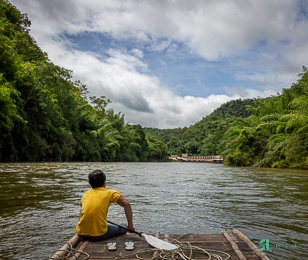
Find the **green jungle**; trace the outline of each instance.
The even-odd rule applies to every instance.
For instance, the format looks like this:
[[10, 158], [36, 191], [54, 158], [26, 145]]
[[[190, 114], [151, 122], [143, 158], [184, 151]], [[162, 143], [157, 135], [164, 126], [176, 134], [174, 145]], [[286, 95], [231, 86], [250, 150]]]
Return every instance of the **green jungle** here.
[[79, 81], [72, 81], [73, 71], [55, 65], [48, 59], [48, 55], [39, 48], [35, 40], [30, 34], [31, 22], [28, 18], [27, 14], [23, 14], [7, 1], [0, 0], [0, 38], [0, 161], [7, 162], [32, 161], [167, 161], [169, 155], [186, 153], [190, 155], [220, 155], [224, 157], [224, 164], [236, 166], [274, 167], [283, 168], [308, 168], [308, 70], [304, 65], [297, 82], [277, 95], [266, 98], [235, 100], [226, 103], [190, 127], [170, 129], [143, 128], [139, 125], [131, 125], [125, 122], [124, 115], [106, 107], [112, 102], [105, 96], [88, 96], [87, 87]]

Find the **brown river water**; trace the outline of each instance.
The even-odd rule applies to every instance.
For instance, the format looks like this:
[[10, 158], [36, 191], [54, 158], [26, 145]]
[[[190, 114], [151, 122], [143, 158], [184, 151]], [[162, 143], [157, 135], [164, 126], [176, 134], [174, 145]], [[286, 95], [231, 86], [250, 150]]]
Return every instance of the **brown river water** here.
[[[272, 253], [268, 250], [263, 251], [272, 259], [308, 259], [308, 171], [298, 170], [246, 168], [227, 167], [220, 164], [192, 163], [2, 163], [0, 167], [0, 259], [48, 259], [49, 252], [59, 248], [74, 235], [80, 212], [80, 201], [82, 194], [90, 188], [87, 179], [88, 173], [95, 169], [101, 169], [107, 174], [107, 188], [118, 190], [131, 203], [134, 214], [134, 225], [136, 230], [151, 234], [158, 230], [161, 234], [184, 234], [188, 233], [203, 234], [217, 234], [224, 230], [231, 232], [235, 227], [248, 237], [259, 248], [261, 239], [268, 239]], [[122, 206], [112, 205], [108, 215], [109, 220], [119, 223], [126, 223]]]

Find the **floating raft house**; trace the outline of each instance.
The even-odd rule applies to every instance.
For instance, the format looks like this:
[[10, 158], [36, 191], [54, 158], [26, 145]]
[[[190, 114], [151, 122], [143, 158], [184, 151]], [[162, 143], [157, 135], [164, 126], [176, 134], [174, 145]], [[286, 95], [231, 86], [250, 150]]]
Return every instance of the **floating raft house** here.
[[[186, 259], [213, 259], [252, 260], [270, 260], [263, 252], [259, 252], [259, 250], [247, 237], [235, 228], [230, 234], [223, 230], [221, 234], [206, 234], [200, 235], [190, 234], [182, 235], [160, 234], [156, 232], [155, 237], [165, 241], [179, 245], [181, 251], [179, 255], [178, 249], [173, 251], [163, 251], [159, 249], [152, 248], [143, 237], [139, 237], [138, 235], [129, 233], [124, 235], [111, 238], [110, 240], [117, 241], [117, 249], [114, 251], [109, 251], [106, 245], [109, 240], [91, 241], [82, 241], [77, 233], [60, 249], [50, 253], [49, 259], [61, 259], [80, 260], [89, 259], [93, 260], [112, 259]], [[127, 240], [132, 240], [136, 243], [133, 251], [126, 251], [124, 243]]]
[[176, 155], [172, 155], [168, 158], [172, 161], [175, 162], [195, 162], [212, 163], [223, 163], [223, 157], [218, 155], [210, 156], [188, 156], [188, 154], [182, 154], [180, 157]]

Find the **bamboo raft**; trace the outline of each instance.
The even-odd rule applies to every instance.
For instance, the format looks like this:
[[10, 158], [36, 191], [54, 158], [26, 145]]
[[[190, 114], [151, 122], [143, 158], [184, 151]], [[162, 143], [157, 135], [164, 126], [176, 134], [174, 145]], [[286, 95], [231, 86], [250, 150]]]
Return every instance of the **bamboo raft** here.
[[[170, 243], [174, 242], [182, 247], [188, 259], [217, 259], [252, 260], [269, 260], [269, 259], [264, 252], [259, 252], [259, 249], [243, 234], [239, 230], [235, 229], [230, 234], [223, 230], [221, 234], [206, 234], [200, 235], [190, 234], [182, 235], [160, 234], [156, 232], [155, 237]], [[109, 251], [106, 246], [108, 240], [94, 241], [82, 241], [77, 233], [60, 249], [55, 252], [50, 254], [49, 259], [57, 259], [82, 260], [87, 259], [96, 260], [109, 259], [163, 259], [163, 257], [157, 257], [162, 252], [161, 250], [152, 248], [143, 237], [139, 237], [138, 235], [129, 233], [128, 234], [112, 238], [111, 240], [117, 241], [117, 251]], [[135, 247], [133, 251], [125, 251], [124, 241], [129, 239], [135, 241]], [[210, 257], [205, 253], [202, 250], [214, 255]], [[177, 256], [173, 259], [183, 259]], [[166, 259], [171, 259], [175, 256], [170, 256]], [[215, 255], [221, 256], [221, 258], [215, 257]], [[229, 258], [226, 253], [230, 256]]]

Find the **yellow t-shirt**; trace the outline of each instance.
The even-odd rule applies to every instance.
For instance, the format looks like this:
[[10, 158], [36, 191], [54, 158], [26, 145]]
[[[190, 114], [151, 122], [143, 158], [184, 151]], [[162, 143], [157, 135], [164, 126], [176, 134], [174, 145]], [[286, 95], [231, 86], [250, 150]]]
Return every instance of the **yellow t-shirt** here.
[[83, 194], [81, 201], [82, 208], [81, 209], [81, 216], [79, 221], [76, 227], [76, 231], [79, 235], [96, 236], [100, 236], [104, 235], [107, 231], [107, 217], [108, 209], [111, 203], [116, 203], [121, 195], [120, 193], [114, 190], [110, 190], [103, 187], [98, 187], [100, 188], [95, 188], [88, 191]]

